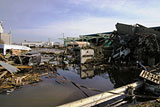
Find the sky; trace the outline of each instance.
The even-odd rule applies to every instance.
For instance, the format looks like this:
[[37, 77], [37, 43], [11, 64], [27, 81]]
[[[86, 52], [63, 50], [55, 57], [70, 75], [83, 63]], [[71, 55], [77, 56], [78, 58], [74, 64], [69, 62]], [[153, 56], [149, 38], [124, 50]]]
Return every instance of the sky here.
[[47, 41], [49, 37], [53, 41], [59, 41], [59, 38], [63, 38], [63, 32], [65, 37], [77, 37], [80, 35], [98, 33], [105, 32], [109, 32], [115, 30], [115, 25], [117, 22], [121, 23], [130, 24], [134, 24], [138, 23], [148, 27], [160, 26], [160, 0], [0, 0], [0, 20], [3, 21], [3, 26], [6, 33], [11, 31], [12, 37], [13, 42], [23, 42], [24, 40], [31, 41]]

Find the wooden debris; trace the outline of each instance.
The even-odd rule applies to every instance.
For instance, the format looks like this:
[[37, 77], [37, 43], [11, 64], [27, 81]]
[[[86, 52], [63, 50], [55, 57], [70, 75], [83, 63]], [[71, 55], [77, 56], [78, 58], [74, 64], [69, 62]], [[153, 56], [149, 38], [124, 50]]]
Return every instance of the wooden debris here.
[[9, 60], [5, 59], [5, 58], [1, 53], [0, 56], [0, 57], [2, 60], [7, 62]]
[[17, 77], [16, 81], [16, 85], [22, 85], [22, 80], [28, 76], [30, 75], [28, 74], [26, 75], [21, 77]]
[[8, 71], [4, 71], [0, 76], [0, 79], [8, 73]]
[[34, 67], [30, 66], [26, 66], [22, 65], [23, 66], [16, 66], [16, 68], [21, 69], [32, 69]]
[[159, 76], [152, 73], [148, 72], [144, 70], [142, 70], [141, 74], [140, 72], [140, 77], [144, 78], [157, 84], [160, 84], [160, 77]]
[[[18, 69], [32, 69], [34, 67], [30, 66], [18, 65], [14, 66]], [[4, 67], [0, 67], [0, 70], [5, 69]]]

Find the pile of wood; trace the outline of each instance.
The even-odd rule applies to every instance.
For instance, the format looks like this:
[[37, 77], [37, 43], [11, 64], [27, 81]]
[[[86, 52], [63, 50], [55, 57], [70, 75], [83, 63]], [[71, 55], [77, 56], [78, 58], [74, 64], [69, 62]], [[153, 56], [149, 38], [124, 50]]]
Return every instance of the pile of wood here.
[[[4, 56], [0, 54], [1, 61], [0, 62], [0, 92], [2, 92], [12, 88], [14, 88], [28, 84], [35, 83], [35, 82], [39, 82], [41, 80], [40, 77], [48, 74], [49, 73], [45, 71], [47, 71], [46, 68], [49, 68], [50, 69], [49, 65], [43, 65], [39, 66], [41, 65], [33, 66], [35, 65], [29, 66], [30, 65], [25, 65], [22, 63], [18, 64], [14, 63], [14, 61], [9, 60], [9, 57], [8, 59], [4, 57]], [[20, 61], [20, 58], [19, 59]]]

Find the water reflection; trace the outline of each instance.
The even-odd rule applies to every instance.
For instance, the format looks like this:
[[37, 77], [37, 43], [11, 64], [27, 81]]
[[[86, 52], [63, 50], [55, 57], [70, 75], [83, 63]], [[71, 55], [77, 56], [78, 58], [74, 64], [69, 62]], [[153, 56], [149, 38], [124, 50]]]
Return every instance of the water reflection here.
[[108, 73], [111, 81], [114, 85], [114, 88], [117, 88], [123, 86], [127, 84], [132, 83], [138, 80], [139, 76], [139, 72], [140, 73], [137, 67], [113, 67], [112, 69], [108, 70]]
[[114, 88], [115, 88], [126, 85], [127, 84], [131, 83], [137, 80], [138, 78], [139, 73], [140, 73], [137, 67], [126, 67], [121, 66], [121, 67], [116, 66], [112, 66], [96, 65], [87, 64], [83, 65], [80, 65], [80, 77], [83, 78], [81, 79], [92, 78], [98, 75], [99, 76], [104, 77], [102, 78], [108, 79], [108, 77], [113, 84], [114, 84]]
[[80, 76], [82, 79], [91, 78], [95, 76], [94, 71], [94, 69], [92, 65], [90, 64], [91, 65], [87, 64], [85, 65], [80, 65]]

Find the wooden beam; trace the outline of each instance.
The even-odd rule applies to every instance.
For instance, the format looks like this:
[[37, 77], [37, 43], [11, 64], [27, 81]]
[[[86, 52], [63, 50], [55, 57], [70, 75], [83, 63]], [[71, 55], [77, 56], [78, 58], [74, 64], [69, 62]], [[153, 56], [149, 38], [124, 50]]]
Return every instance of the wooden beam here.
[[15, 66], [19, 69], [30, 69], [34, 67], [31, 66]]
[[1, 53], [0, 56], [2, 59], [3, 60], [7, 62], [9, 60], [5, 59], [5, 58]]
[[5, 75], [9, 72], [8, 71], [4, 71], [0, 76], [0, 79]]
[[[34, 67], [30, 66], [15, 66], [16, 68], [21, 69], [32, 69]], [[4, 67], [0, 67], [0, 70], [5, 69]]]

